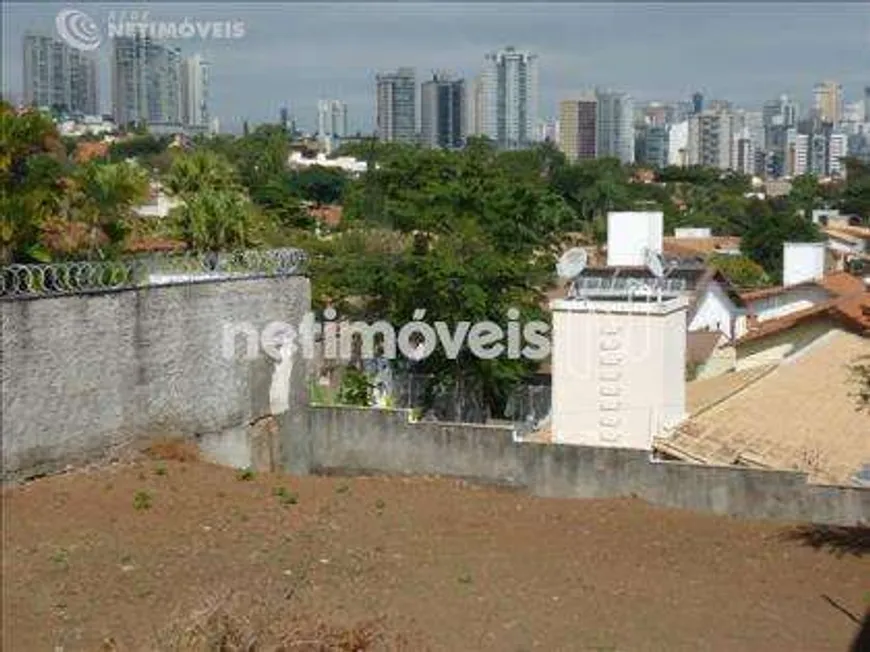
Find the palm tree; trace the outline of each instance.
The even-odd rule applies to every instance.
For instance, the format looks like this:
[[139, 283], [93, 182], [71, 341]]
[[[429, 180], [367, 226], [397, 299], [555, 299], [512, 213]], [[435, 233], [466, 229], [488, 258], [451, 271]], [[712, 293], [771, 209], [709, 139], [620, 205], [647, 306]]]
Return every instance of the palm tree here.
[[135, 165], [126, 162], [111, 164], [92, 162], [82, 167], [74, 180], [78, 198], [77, 204], [73, 209], [73, 218], [88, 225], [89, 238], [88, 247], [91, 255], [98, 253], [100, 242], [116, 244], [122, 240], [126, 232], [126, 220], [129, 216], [131, 208], [146, 199], [149, 191], [149, 182], [147, 174]]
[[208, 189], [229, 189], [237, 186], [237, 175], [231, 163], [222, 155], [206, 150], [197, 150], [191, 153], [180, 155], [173, 161], [165, 180], [165, 184], [171, 193], [180, 196], [187, 196]]
[[177, 210], [180, 235], [190, 249], [198, 251], [215, 252], [228, 249], [243, 247], [249, 244], [251, 239], [252, 216], [250, 203], [241, 193], [231, 190], [203, 190], [189, 197]]

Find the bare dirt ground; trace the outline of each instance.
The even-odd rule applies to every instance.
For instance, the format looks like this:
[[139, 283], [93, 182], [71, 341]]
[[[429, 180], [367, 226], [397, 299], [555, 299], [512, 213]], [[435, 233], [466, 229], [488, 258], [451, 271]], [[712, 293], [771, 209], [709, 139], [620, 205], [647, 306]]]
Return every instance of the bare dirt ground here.
[[352, 628], [370, 620], [382, 641], [370, 649], [497, 650], [808, 651], [847, 651], [870, 599], [870, 565], [861, 544], [839, 555], [807, 545], [807, 538], [785, 538], [783, 526], [654, 508], [635, 500], [588, 501], [544, 499], [442, 479], [323, 478], [244, 474], [196, 462], [158, 462], [146, 460], [88, 472], [75, 472], [4, 490], [3, 630], [4, 650], [157, 650], [198, 611], [222, 601], [253, 628], [298, 632], [287, 650], [354, 649], [353, 643], [326, 645], [325, 628]]

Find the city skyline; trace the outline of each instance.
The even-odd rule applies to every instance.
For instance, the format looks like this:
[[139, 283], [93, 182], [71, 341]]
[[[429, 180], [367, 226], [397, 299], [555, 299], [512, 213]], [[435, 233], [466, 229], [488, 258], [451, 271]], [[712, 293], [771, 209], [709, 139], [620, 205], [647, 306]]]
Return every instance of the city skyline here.
[[[664, 5], [654, 8], [643, 5], [542, 5], [380, 4], [296, 5], [245, 5], [218, 3], [210, 5], [148, 5], [153, 19], [183, 19], [186, 15], [205, 20], [238, 19], [246, 21], [245, 41], [174, 42], [187, 55], [199, 49], [212, 64], [212, 110], [228, 131], [239, 131], [242, 122], [274, 121], [281, 107], [288, 106], [299, 127], [312, 132], [316, 127], [318, 99], [336, 98], [348, 104], [349, 132], [375, 130], [375, 74], [406, 66], [416, 68], [419, 79], [429, 77], [431, 71], [447, 69], [470, 82], [481, 71], [485, 53], [510, 45], [538, 54], [540, 71], [540, 119], [558, 116], [558, 101], [591, 86], [611, 87], [629, 93], [636, 102], [687, 100], [696, 89], [710, 99], [725, 98], [750, 109], [786, 92], [805, 106], [811, 105], [814, 84], [830, 79], [842, 84], [847, 101], [862, 99], [866, 75], [861, 62], [870, 38], [870, 19], [858, 4], [793, 5], [784, 14], [782, 5]], [[4, 95], [21, 96], [21, 40], [26, 29], [53, 33], [55, 15], [64, 5], [4, 4]], [[108, 49], [104, 44], [96, 54], [100, 63], [101, 110], [109, 112]], [[808, 36], [834, 32], [839, 36], [824, 48], [807, 48]], [[101, 23], [114, 6], [89, 2], [83, 8]], [[315, 27], [329, 24], [329, 34]], [[387, 10], [392, 21], [382, 21]]]

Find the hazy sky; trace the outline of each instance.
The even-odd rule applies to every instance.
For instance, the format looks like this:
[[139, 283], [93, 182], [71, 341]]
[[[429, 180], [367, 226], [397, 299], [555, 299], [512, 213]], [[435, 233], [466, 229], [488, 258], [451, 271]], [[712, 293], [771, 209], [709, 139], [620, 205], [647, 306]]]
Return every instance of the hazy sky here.
[[[690, 4], [497, 3], [479, 4], [399, 2], [386, 3], [152, 3], [2, 3], [2, 87], [4, 95], [21, 93], [22, 37], [26, 29], [54, 33], [55, 15], [63, 8], [74, 6], [93, 17], [105, 36], [110, 10], [149, 10], [151, 20], [240, 20], [245, 22], [245, 37], [238, 40], [178, 40], [185, 53], [201, 52], [212, 62], [211, 111], [220, 118], [222, 131], [238, 128], [242, 121], [276, 121], [280, 108], [287, 104], [302, 128], [313, 128], [318, 98], [335, 98], [348, 102], [350, 130], [371, 130], [374, 120], [374, 73], [403, 65], [416, 67], [419, 80], [434, 70], [445, 69], [470, 77], [478, 72], [485, 53], [509, 44], [539, 54], [541, 117], [554, 116], [559, 98], [596, 85], [627, 91], [641, 101], [685, 99], [698, 88], [710, 99], [723, 98], [752, 109], [764, 100], [787, 92], [807, 104], [813, 83], [830, 78], [843, 83], [847, 99], [859, 100], [865, 84], [870, 84], [870, 16], [867, 4], [822, 2], [815, 4], [776, 3]], [[100, 95], [104, 110], [109, 111], [110, 93], [108, 65], [110, 46], [103, 44], [98, 51], [102, 69]]]

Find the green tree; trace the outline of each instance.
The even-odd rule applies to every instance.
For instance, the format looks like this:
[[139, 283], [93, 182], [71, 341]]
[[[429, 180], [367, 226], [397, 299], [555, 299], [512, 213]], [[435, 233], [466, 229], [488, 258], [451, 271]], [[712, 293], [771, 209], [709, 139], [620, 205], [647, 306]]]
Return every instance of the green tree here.
[[164, 179], [166, 188], [173, 194], [184, 197], [206, 190], [224, 190], [231, 189], [237, 186], [237, 175], [235, 169], [225, 157], [207, 150], [197, 150], [191, 153], [178, 155], [173, 161]]
[[751, 223], [741, 240], [741, 252], [763, 267], [770, 279], [777, 283], [782, 282], [783, 242], [813, 242], [821, 240], [821, 234], [809, 218], [796, 214], [787, 202], [783, 204], [771, 202], [754, 202], [750, 208]]
[[187, 196], [183, 205], [174, 210], [179, 234], [190, 250], [212, 252], [246, 247], [254, 242], [254, 217], [249, 201], [239, 192], [231, 189], [223, 190], [206, 189]]
[[50, 118], [34, 110], [19, 113], [7, 102], [0, 102], [0, 262], [48, 260], [50, 254], [40, 241], [41, 228], [57, 211], [64, 194], [64, 187], [60, 180], [66, 168], [65, 149]]
[[744, 255], [730, 255], [718, 254], [713, 256], [708, 260], [709, 264], [717, 269], [737, 287], [743, 289], [750, 289], [763, 287], [770, 284], [770, 280], [764, 269], [756, 262]]
[[[142, 202], [147, 198], [149, 190], [149, 180], [147, 174], [137, 165], [126, 163], [105, 163], [92, 161], [77, 169], [74, 179], [79, 194], [74, 215], [75, 220], [88, 225], [88, 252], [90, 256], [104, 255], [113, 250], [117, 250], [127, 233], [127, 223], [132, 207]], [[107, 247], [101, 246], [100, 242], [106, 242]]]

